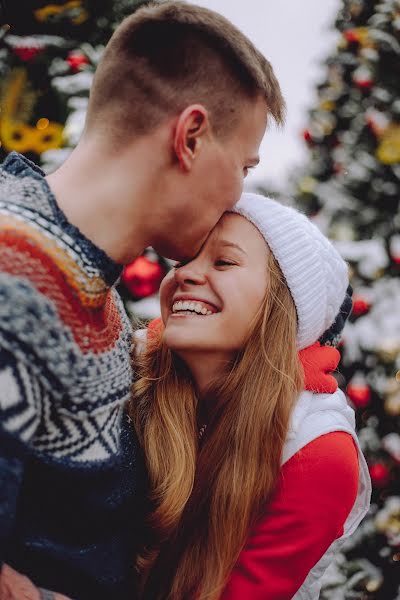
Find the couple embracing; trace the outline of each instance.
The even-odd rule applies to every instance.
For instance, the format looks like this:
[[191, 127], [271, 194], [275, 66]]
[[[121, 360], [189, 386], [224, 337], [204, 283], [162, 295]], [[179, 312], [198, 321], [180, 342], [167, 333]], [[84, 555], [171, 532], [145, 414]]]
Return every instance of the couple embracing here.
[[[12, 152], [0, 168], [0, 486], [0, 598], [101, 600], [318, 599], [322, 576], [339, 546], [353, 532], [368, 509], [371, 484], [354, 429], [354, 415], [330, 373], [338, 364], [337, 342], [351, 306], [346, 264], [325, 237], [301, 214], [270, 199], [242, 193], [243, 177], [258, 161], [258, 149], [269, 119], [283, 123], [284, 100], [270, 64], [243, 34], [219, 14], [196, 6], [170, 1], [141, 8], [121, 24], [109, 42], [94, 79], [83, 137], [66, 162], [48, 178], [24, 157]], [[149, 246], [178, 262], [164, 280], [160, 289], [161, 319], [135, 337], [115, 287], [123, 267]]]

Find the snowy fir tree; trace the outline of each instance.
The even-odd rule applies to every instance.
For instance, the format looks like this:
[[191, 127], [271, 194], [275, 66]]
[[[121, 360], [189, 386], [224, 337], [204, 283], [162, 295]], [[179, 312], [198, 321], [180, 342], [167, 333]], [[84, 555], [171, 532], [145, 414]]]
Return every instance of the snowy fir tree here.
[[371, 510], [327, 574], [321, 598], [333, 600], [371, 599], [384, 600], [400, 599], [400, 269], [400, 0], [343, 0], [336, 24], [339, 34], [338, 50], [326, 63], [326, 78], [317, 90], [317, 107], [310, 112], [309, 123], [303, 134], [310, 152], [307, 170], [296, 181], [295, 193], [297, 204], [331, 237], [350, 266], [354, 297], [353, 313], [344, 334], [339, 380], [355, 410], [360, 440], [369, 466], [373, 487]]
[[[147, 0], [58, 0], [49, 2], [37, 0], [0, 0], [0, 162], [12, 150], [18, 151], [39, 165], [48, 174], [61, 164], [76, 145], [82, 133], [90, 89], [95, 70], [106, 44], [119, 23], [141, 5], [145, 4]], [[168, 263], [154, 253], [150, 248], [124, 271], [119, 290], [125, 301], [129, 313], [147, 317], [157, 312], [155, 299], [148, 307], [143, 299], [157, 292], [161, 280], [168, 268]]]

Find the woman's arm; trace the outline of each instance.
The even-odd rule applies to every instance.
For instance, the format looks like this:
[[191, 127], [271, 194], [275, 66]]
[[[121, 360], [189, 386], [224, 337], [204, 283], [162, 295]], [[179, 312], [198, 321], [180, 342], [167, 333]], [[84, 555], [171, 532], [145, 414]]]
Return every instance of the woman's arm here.
[[359, 474], [358, 469], [358, 453], [351, 435], [345, 432], [333, 432], [322, 436], [312, 441], [283, 465], [278, 487], [263, 516], [248, 539], [220, 600], [238, 600], [244, 598], [255, 600], [290, 600], [301, 586], [311, 569], [319, 560], [334, 540], [342, 535], [344, 524], [357, 496]]

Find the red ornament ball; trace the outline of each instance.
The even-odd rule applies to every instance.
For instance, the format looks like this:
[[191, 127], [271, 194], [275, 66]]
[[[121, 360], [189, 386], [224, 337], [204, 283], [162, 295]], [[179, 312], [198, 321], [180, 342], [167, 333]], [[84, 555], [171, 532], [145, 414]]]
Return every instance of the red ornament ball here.
[[343, 32], [344, 39], [345, 38], [349, 43], [354, 42], [359, 42], [360, 39], [358, 30], [353, 29], [349, 29]]
[[393, 261], [396, 265], [400, 265], [400, 234], [395, 234], [397, 235], [393, 235], [390, 241], [390, 254]]
[[303, 137], [307, 144], [312, 145], [310, 146], [314, 145], [314, 140], [311, 133], [308, 129], [307, 129], [303, 131]]
[[374, 82], [373, 74], [371, 70], [364, 66], [359, 66], [354, 72], [352, 77], [353, 77], [354, 82], [359, 89], [364, 90], [369, 90], [373, 86]]
[[363, 315], [367, 313], [370, 309], [371, 308], [371, 304], [366, 299], [361, 297], [362, 296], [355, 296], [353, 300], [353, 308], [352, 312], [354, 316], [358, 317]]
[[365, 408], [370, 403], [371, 399], [371, 391], [368, 385], [360, 383], [352, 383], [350, 382], [347, 387], [346, 390], [347, 395], [353, 404], [357, 408]]
[[75, 52], [71, 52], [68, 56], [66, 60], [72, 71], [75, 73], [79, 72], [85, 65], [89, 63], [88, 59], [84, 54]]
[[387, 486], [391, 479], [390, 472], [388, 468], [385, 464], [381, 462], [377, 462], [369, 466], [369, 471], [371, 479], [373, 486], [379, 488], [383, 488]]
[[139, 257], [130, 264], [125, 267], [121, 279], [123, 283], [132, 295], [137, 299], [144, 298], [154, 294], [159, 290], [160, 284], [166, 273], [165, 270], [159, 262], [151, 260], [144, 255]]
[[375, 82], [371, 79], [358, 79], [360, 80], [356, 80], [356, 83], [357, 87], [363, 90], [367, 90], [371, 89], [374, 83]]
[[43, 48], [39, 47], [21, 46], [17, 46], [13, 48], [14, 53], [24, 62], [28, 62], [32, 60], [39, 54], [43, 51]]

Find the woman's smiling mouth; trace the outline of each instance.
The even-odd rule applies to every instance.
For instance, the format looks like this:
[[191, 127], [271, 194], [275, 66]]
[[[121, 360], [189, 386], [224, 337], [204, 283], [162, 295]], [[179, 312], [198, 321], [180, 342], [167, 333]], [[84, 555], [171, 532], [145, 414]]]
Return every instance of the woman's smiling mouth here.
[[171, 316], [208, 316], [219, 312], [214, 306], [207, 302], [201, 300], [193, 299], [176, 299], [173, 303], [172, 308], [172, 312]]

